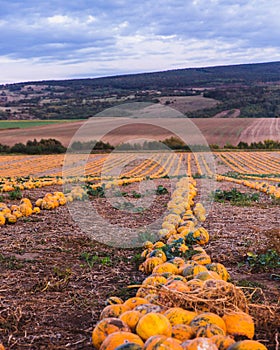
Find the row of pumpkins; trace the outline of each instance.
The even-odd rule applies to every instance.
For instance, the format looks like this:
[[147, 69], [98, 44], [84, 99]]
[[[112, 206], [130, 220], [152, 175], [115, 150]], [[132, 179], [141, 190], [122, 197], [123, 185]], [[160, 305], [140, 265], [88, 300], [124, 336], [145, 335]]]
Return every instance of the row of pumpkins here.
[[233, 183], [241, 184], [251, 189], [258, 190], [256, 191], [262, 192], [279, 200], [280, 196], [280, 187], [275, 186], [265, 182], [250, 181], [241, 179], [238, 179], [221, 175], [217, 175], [216, 178], [217, 181], [225, 181]]
[[78, 186], [72, 189], [68, 194], [64, 195], [64, 193], [58, 191], [53, 193], [49, 192], [42, 198], [37, 199], [34, 207], [31, 202], [29, 198], [21, 198], [19, 205], [14, 204], [10, 206], [3, 202], [0, 202], [0, 226], [7, 224], [12, 224], [16, 223], [19, 218], [24, 217], [28, 217], [34, 214], [40, 214], [41, 209], [46, 210], [51, 210], [64, 205], [68, 202], [72, 202], [74, 200], [81, 200], [87, 196], [86, 191], [82, 187]]
[[148, 276], [139, 287], [135, 296], [124, 301], [117, 297], [113, 296], [107, 299], [106, 306], [101, 313], [100, 320], [93, 329], [92, 336], [92, 342], [95, 349], [106, 350], [156, 350], [263, 350], [268, 349], [258, 341], [253, 340], [255, 329], [253, 320], [247, 312], [239, 309], [219, 310], [221, 312], [211, 312], [211, 304], [197, 302], [192, 309], [190, 300], [197, 294], [200, 299], [200, 293], [212, 293], [219, 289], [223, 290], [226, 294], [233, 290], [237, 291], [236, 287], [228, 281], [230, 277], [224, 265], [212, 262], [210, 257], [202, 247], [209, 239], [209, 235], [206, 229], [199, 227], [199, 222], [205, 221], [205, 209], [200, 203], [194, 204], [194, 198], [197, 194], [196, 183], [193, 178], [188, 177], [180, 179], [168, 205], [169, 213], [165, 217], [159, 232], [160, 239], [157, 243], [144, 242], [142, 257], [146, 260], [140, 265], [139, 269]]

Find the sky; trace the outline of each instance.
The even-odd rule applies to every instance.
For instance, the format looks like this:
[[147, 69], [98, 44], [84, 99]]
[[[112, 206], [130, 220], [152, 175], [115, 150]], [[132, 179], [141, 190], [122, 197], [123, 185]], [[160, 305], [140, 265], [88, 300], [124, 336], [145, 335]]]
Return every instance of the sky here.
[[91, 78], [104, 76], [184, 68], [263, 62], [280, 61], [280, 23], [279, 19], [280, 7], [280, 0], [119, 0], [0, 0], [0, 83], [7, 83], [56, 79]]

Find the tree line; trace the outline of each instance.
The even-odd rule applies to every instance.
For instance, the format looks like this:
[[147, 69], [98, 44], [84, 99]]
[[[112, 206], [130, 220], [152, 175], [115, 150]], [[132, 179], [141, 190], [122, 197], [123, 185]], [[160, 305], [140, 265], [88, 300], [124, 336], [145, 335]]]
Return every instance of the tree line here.
[[39, 141], [35, 140], [37, 139], [27, 141], [26, 144], [20, 143], [16, 143], [15, 145], [11, 146], [0, 144], [0, 153], [9, 153], [32, 154], [56, 154], [65, 153], [67, 148], [63, 146], [59, 140], [53, 139], [49, 138], [51, 139], [42, 139]]
[[[145, 141], [142, 143], [122, 143], [115, 147], [108, 142], [98, 141], [92, 141], [84, 142], [74, 141], [68, 149], [69, 152], [78, 153], [92, 153], [118, 151], [142, 151], [168, 150], [194, 152], [224, 149], [258, 150], [269, 150], [280, 149], [280, 141], [268, 140], [247, 144], [249, 143], [240, 141], [237, 146], [227, 143], [222, 147], [218, 145], [214, 144], [208, 146], [206, 145], [188, 145], [178, 138], [173, 136], [162, 141]], [[61, 142], [55, 139], [42, 139], [39, 141], [35, 140], [28, 140], [25, 144], [21, 143], [17, 143], [13, 146], [4, 145], [0, 143], [0, 153], [10, 154], [8, 153], [31, 154], [60, 154], [66, 152], [67, 148], [61, 144]]]

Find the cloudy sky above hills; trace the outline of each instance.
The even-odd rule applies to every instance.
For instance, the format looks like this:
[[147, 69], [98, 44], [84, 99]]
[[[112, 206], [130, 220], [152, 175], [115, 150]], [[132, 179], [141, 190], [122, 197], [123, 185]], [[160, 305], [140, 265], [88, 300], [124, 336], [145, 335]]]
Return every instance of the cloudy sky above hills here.
[[279, 15], [280, 11], [280, 0], [136, 0], [132, 1], [128, 0], [51, 0], [47, 1], [29, 0], [0, 0], [0, 66], [1, 70], [0, 83], [7, 83], [23, 81], [92, 77], [180, 68], [276, 61], [280, 60], [280, 43], [279, 39], [280, 27]]

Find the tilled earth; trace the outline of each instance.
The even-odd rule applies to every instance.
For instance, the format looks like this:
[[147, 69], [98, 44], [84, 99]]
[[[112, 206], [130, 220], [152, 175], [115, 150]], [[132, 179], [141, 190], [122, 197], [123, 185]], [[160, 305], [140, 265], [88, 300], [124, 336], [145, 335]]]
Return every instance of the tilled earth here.
[[[120, 249], [98, 243], [98, 236], [94, 235], [95, 240], [81, 231], [78, 224], [69, 213], [67, 207], [60, 207], [52, 211], [43, 211], [39, 214], [20, 220], [14, 225], [0, 227], [0, 340], [10, 349], [91, 349], [91, 334], [93, 326], [97, 322], [107, 296], [117, 295], [122, 298], [127, 298], [135, 293], [126, 286], [141, 283], [144, 277], [138, 270], [140, 248]], [[279, 268], [252, 268], [248, 263], [248, 252], [260, 254], [272, 249], [279, 250], [280, 243], [279, 216], [279, 206], [271, 201], [265, 194], [261, 194], [259, 202], [244, 207], [223, 203], [212, 202], [207, 219], [204, 225], [209, 231], [211, 239], [206, 249], [214, 261], [223, 263], [229, 271], [234, 283], [244, 287], [247, 294], [253, 294], [250, 302], [264, 306], [266, 302], [275, 307], [279, 301]], [[149, 191], [140, 198], [136, 198], [139, 191], [139, 184], [132, 184], [121, 189], [125, 194], [126, 201], [121, 201], [118, 208], [112, 206], [109, 201], [103, 198], [94, 199], [93, 204], [101, 216], [125, 230], [126, 225], [136, 230], [141, 226], [146, 227], [154, 220], [164, 214], [170, 194], [157, 195], [148, 210], [140, 210], [144, 205], [141, 201], [149, 198]], [[257, 330], [257, 338], [263, 341], [271, 349], [276, 349], [277, 319], [264, 316]], [[58, 190], [58, 187], [28, 191], [24, 195], [30, 197], [33, 201], [47, 192]], [[236, 188], [245, 192], [251, 191], [244, 187], [226, 183], [218, 183], [217, 188], [225, 189]], [[125, 210], [124, 202], [134, 203], [139, 212], [130, 212]], [[162, 184], [170, 191], [168, 180], [157, 180], [156, 185]], [[106, 237], [109, 228], [105, 225], [100, 232]]]

